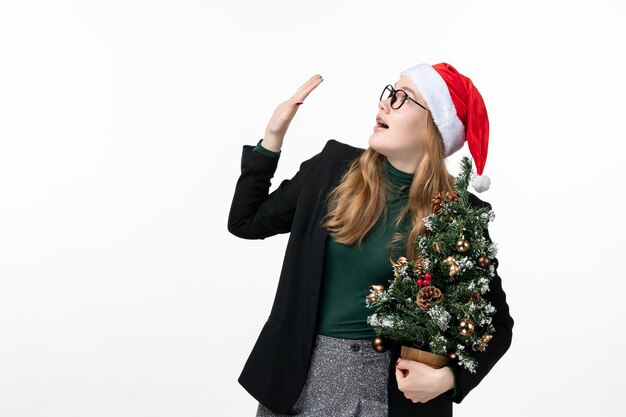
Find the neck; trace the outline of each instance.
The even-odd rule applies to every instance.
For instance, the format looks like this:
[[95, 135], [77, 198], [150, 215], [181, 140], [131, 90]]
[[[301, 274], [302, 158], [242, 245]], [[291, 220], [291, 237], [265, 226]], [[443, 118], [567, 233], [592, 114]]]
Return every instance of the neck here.
[[407, 172], [400, 169], [394, 166], [392, 162], [390, 162], [386, 156], [383, 159], [383, 170], [388, 179], [396, 186], [399, 187], [410, 185], [414, 177], [415, 173]]
[[407, 160], [399, 159], [394, 157], [390, 157], [384, 156], [391, 165], [398, 170], [404, 172], [404, 173], [415, 174], [419, 165], [421, 161], [421, 154], [420, 158], [416, 160]]

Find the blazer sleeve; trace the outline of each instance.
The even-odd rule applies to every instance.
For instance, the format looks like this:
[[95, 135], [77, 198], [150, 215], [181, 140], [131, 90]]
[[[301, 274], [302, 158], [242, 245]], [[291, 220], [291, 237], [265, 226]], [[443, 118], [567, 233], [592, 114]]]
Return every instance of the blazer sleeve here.
[[290, 232], [299, 195], [305, 181], [321, 160], [323, 152], [329, 145], [330, 139], [322, 151], [309, 159], [301, 163], [299, 170], [292, 178], [283, 180], [273, 192], [269, 193], [272, 179], [277, 168], [279, 158], [273, 158], [256, 151], [252, 145], [243, 145], [241, 161], [241, 173], [236, 184], [228, 219], [228, 231], [235, 236], [245, 239], [263, 239], [277, 234]]
[[[483, 352], [473, 352], [478, 363], [474, 374], [458, 364], [458, 359], [451, 361], [446, 365], [452, 369], [454, 376], [455, 388], [446, 392], [445, 397], [458, 404], [478, 385], [509, 348], [512, 340], [512, 332], [514, 321], [510, 314], [505, 293], [502, 286], [502, 281], [497, 271], [498, 261], [496, 257], [490, 261], [494, 267], [495, 274], [491, 279], [489, 286], [489, 291], [481, 296], [490, 302], [496, 309], [491, 321], [496, 330]], [[485, 238], [491, 243], [489, 232], [485, 229]], [[483, 202], [490, 210], [491, 204]]]

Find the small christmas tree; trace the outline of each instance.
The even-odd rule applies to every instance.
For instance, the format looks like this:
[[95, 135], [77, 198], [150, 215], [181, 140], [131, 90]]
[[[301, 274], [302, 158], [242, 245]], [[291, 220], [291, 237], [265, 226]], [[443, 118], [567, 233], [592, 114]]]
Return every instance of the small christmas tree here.
[[382, 285], [373, 285], [365, 301], [367, 307], [376, 309], [376, 313], [368, 316], [367, 323], [374, 327], [377, 335], [373, 345], [379, 350], [385, 349], [385, 339], [401, 342], [403, 353], [418, 349], [418, 353], [433, 356], [439, 360], [429, 364], [434, 367], [443, 366], [449, 359], [459, 357], [459, 364], [473, 373], [478, 364], [471, 352], [484, 351], [496, 328], [491, 323], [495, 308], [480, 296], [489, 290], [489, 284], [496, 271], [491, 261], [497, 254], [497, 245], [486, 240], [484, 230], [495, 217], [495, 213], [486, 207], [476, 208], [470, 205], [468, 188], [472, 169], [471, 159], [465, 156], [461, 162], [461, 171], [455, 182], [455, 190], [453, 194], [441, 192], [433, 197], [433, 212], [423, 219], [426, 232], [416, 239], [417, 255], [413, 262], [401, 257], [397, 260], [390, 259], [395, 275], [386, 291]]

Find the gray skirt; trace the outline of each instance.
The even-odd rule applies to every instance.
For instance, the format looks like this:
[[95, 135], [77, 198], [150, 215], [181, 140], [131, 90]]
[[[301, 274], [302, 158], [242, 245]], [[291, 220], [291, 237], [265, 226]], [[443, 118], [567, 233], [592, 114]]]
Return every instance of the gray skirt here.
[[391, 353], [389, 349], [383, 353], [375, 351], [370, 340], [358, 340], [338, 338], [317, 334], [305, 386], [289, 414], [274, 413], [259, 402], [256, 417], [284, 417], [288, 416], [315, 417], [386, 417], [388, 413], [387, 384]]

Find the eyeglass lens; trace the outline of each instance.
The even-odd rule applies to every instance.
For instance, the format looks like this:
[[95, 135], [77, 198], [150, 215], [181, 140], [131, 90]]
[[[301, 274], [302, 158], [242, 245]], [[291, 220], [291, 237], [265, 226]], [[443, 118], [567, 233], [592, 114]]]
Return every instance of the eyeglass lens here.
[[393, 109], [397, 109], [403, 104], [406, 99], [406, 94], [401, 90], [396, 90], [394, 95], [394, 90], [390, 86], [386, 86], [381, 95], [380, 102], [391, 97], [391, 106]]

